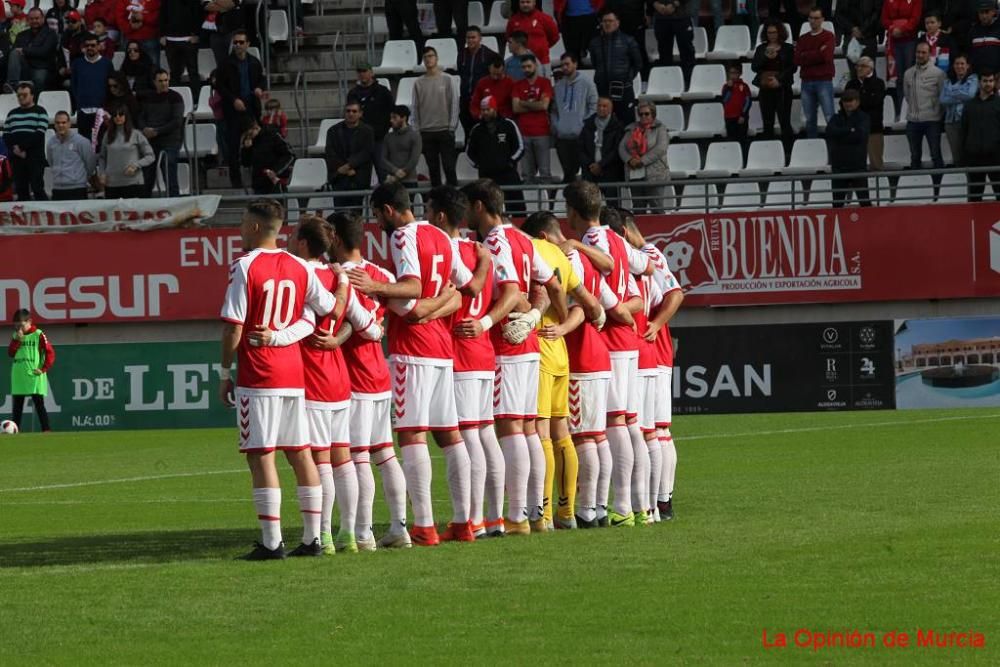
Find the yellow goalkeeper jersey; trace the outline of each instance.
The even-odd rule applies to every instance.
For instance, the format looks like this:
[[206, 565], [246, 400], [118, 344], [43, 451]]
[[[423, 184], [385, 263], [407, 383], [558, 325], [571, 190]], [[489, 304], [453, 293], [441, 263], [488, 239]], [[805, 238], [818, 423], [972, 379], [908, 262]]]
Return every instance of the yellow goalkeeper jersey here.
[[[565, 295], [576, 289], [581, 283], [580, 279], [575, 273], [569, 260], [559, 247], [547, 241], [539, 239], [532, 239], [534, 248], [552, 269]], [[550, 341], [539, 337], [541, 358], [540, 370], [555, 376], [565, 376], [569, 374], [569, 366], [567, 348], [564, 340]], [[543, 315], [539, 327], [560, 322], [551, 306]]]

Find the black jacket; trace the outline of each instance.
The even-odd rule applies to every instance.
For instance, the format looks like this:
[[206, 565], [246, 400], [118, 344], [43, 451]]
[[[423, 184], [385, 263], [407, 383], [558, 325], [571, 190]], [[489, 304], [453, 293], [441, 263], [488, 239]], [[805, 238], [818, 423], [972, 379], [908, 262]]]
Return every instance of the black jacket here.
[[466, 153], [471, 162], [477, 167], [480, 177], [493, 177], [511, 170], [517, 171], [517, 163], [524, 153], [524, 145], [518, 126], [509, 119], [499, 117], [493, 122], [480, 121], [470, 131], [467, 143]]
[[994, 93], [990, 98], [984, 100], [978, 95], [965, 104], [961, 121], [962, 137], [962, 152], [969, 165], [1000, 164], [1000, 96]]
[[845, 89], [851, 89], [858, 90], [860, 95], [860, 110], [868, 114], [870, 122], [870, 133], [879, 134], [884, 132], [883, 115], [883, 108], [886, 89], [885, 82], [873, 74], [864, 80], [852, 79], [846, 84]]
[[951, 30], [951, 36], [960, 52], [966, 52], [969, 45], [969, 36], [971, 28], [978, 20], [975, 0], [925, 0], [923, 4], [923, 13], [925, 17], [930, 11], [936, 11], [941, 14], [943, 21], [942, 28]]
[[391, 110], [395, 103], [391, 92], [384, 86], [376, 82], [367, 87], [356, 85], [348, 91], [347, 102], [360, 104], [363, 114], [363, 122], [371, 127], [374, 132], [375, 141], [382, 141], [389, 130], [390, 123], [389, 118]]
[[[668, 19], [691, 18], [693, 11], [697, 11], [701, 3], [692, 3], [687, 0], [646, 0], [646, 13], [653, 18], [654, 21], [661, 19]], [[675, 5], [674, 13], [667, 15], [661, 15], [654, 9], [655, 2], [662, 2], [668, 5], [672, 3]]]
[[[794, 62], [794, 47], [787, 43], [782, 43], [776, 59], [779, 67], [777, 75], [783, 88], [791, 89], [794, 82], [794, 74], [797, 68]], [[761, 74], [765, 69], [769, 60], [766, 55], [766, 44], [761, 44], [755, 50], [751, 66], [755, 76], [752, 81], [753, 85], [760, 87]]]
[[631, 91], [634, 96], [640, 91], [632, 91], [633, 80], [642, 67], [642, 56], [638, 43], [634, 38], [620, 30], [609, 36], [601, 34], [592, 40], [589, 46], [589, 52], [595, 71], [595, 82], [599, 95], [608, 96], [612, 82], [623, 84], [626, 91]]
[[973, 72], [978, 72], [984, 69], [989, 69], [996, 73], [1000, 68], [1000, 17], [989, 26], [983, 26], [977, 22], [970, 30], [970, 48], [968, 53]]
[[264, 125], [254, 141], [252, 147], [248, 148], [241, 146], [241, 161], [243, 165], [251, 168], [252, 178], [252, 186], [255, 192], [262, 193], [274, 192], [274, 186], [264, 172], [269, 169], [281, 177], [289, 176], [295, 158], [289, 146], [274, 127]]
[[867, 145], [870, 132], [869, 118], [867, 114], [859, 110], [850, 114], [841, 109], [829, 122], [826, 129], [826, 136], [832, 172], [863, 172], [867, 170]]
[[498, 55], [486, 46], [482, 46], [473, 56], [469, 54], [467, 49], [463, 49], [458, 56], [457, 69], [460, 79], [460, 98], [466, 102], [461, 105], [463, 109], [468, 108], [468, 102], [479, 80], [488, 75], [488, 64]]
[[833, 19], [838, 39], [849, 40], [854, 27], [859, 27], [865, 41], [875, 40], [882, 30], [881, 21], [882, 0], [838, 0]]
[[[600, 178], [603, 181], [624, 181], [624, 167], [619, 155], [618, 148], [626, 129], [616, 115], [612, 114], [602, 136], [602, 158], [600, 162], [603, 172]], [[596, 148], [596, 114], [585, 120], [578, 142], [578, 155], [583, 176], [587, 180], [595, 180], [588, 167], [595, 162]]]
[[160, 24], [160, 36], [167, 37], [199, 36], [204, 19], [204, 13], [200, 0], [168, 0], [161, 3], [159, 18]]
[[[353, 132], [342, 122], [328, 129], [326, 140], [325, 156], [328, 170], [328, 178], [331, 183], [337, 182], [339, 187], [347, 186], [351, 189], [369, 189], [374, 159], [374, 132], [371, 126], [362, 121]], [[352, 177], [336, 175], [336, 170], [345, 164], [349, 164], [357, 173]]]
[[59, 36], [45, 24], [37, 32], [30, 29], [25, 30], [18, 35], [15, 41], [14, 47], [23, 49], [23, 55], [29, 67], [33, 69], [42, 69], [55, 70], [59, 48]]
[[646, 0], [607, 0], [603, 9], [607, 11], [614, 11], [619, 19], [621, 24], [621, 30], [633, 36], [645, 29]]
[[184, 112], [184, 101], [180, 94], [173, 90], [169, 90], [163, 94], [155, 92], [145, 95], [141, 99], [141, 105], [137, 125], [139, 129], [151, 128], [157, 131], [157, 136], [149, 141], [157, 151], [163, 148], [180, 148], [183, 142]]
[[[240, 97], [240, 62], [235, 55], [231, 54], [217, 69], [217, 82], [216, 87], [220, 94], [227, 112], [233, 112], [233, 102]], [[254, 55], [247, 54], [246, 58], [249, 63], [249, 77], [251, 90], [264, 87], [264, 76], [262, 64]], [[255, 96], [251, 95], [251, 100], [243, 100], [250, 103], [249, 110], [258, 118], [260, 114], [259, 101]]]

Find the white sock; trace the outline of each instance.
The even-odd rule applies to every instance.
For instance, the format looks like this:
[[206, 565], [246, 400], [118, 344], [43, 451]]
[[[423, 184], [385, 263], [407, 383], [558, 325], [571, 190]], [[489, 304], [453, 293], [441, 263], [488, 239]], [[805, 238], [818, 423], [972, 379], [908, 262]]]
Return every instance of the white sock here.
[[605, 439], [596, 442], [597, 451], [599, 462], [599, 468], [597, 484], [597, 503], [596, 514], [599, 519], [607, 516], [607, 511], [609, 500], [612, 471], [613, 465], [609, 442]]
[[382, 481], [383, 490], [390, 517], [390, 525], [389, 532], [395, 534], [406, 531], [406, 483], [403, 471], [392, 447], [387, 447], [371, 453], [372, 461], [378, 466]]
[[449, 489], [453, 507], [452, 523], [459, 524], [466, 524], [469, 520], [471, 490], [470, 485], [470, 459], [464, 441], [459, 442], [442, 448], [446, 461], [446, 471]]
[[320, 533], [321, 512], [323, 497], [323, 492], [321, 484], [316, 486], [297, 486], [297, 495], [303, 520], [303, 534], [302, 543], [308, 545], [319, 539]]
[[318, 463], [317, 467], [323, 492], [323, 498], [321, 512], [321, 520], [320, 531], [326, 533], [332, 533], [332, 513], [335, 500], [335, 487], [333, 477], [333, 469], [331, 463]]
[[669, 429], [664, 429], [664, 438], [662, 438], [663, 448], [663, 469], [664, 471], [660, 486], [660, 500], [666, 502], [671, 500], [674, 489], [675, 476], [677, 464], [677, 453], [671, 433]]
[[333, 466], [333, 473], [340, 512], [340, 521], [339, 530], [354, 533], [357, 510], [359, 490], [357, 476], [354, 463], [350, 460], [342, 464]]
[[505, 486], [505, 462], [503, 453], [492, 425], [482, 427], [479, 431], [480, 440], [486, 464], [486, 481], [484, 494], [486, 505], [485, 520], [494, 522], [502, 518]]
[[277, 548], [282, 543], [282, 538], [280, 522], [281, 488], [253, 488], [253, 499], [262, 533], [261, 543], [267, 548], [272, 550]]
[[505, 485], [508, 505], [507, 518], [515, 522], [520, 522], [528, 519], [527, 489], [530, 470], [530, 462], [527, 442], [524, 434], [514, 434], [500, 438], [500, 443], [503, 453], [505, 464]]
[[590, 522], [596, 518], [597, 495], [598, 479], [600, 468], [600, 463], [596, 443], [592, 441], [587, 441], [576, 446], [579, 465], [577, 484], [577, 507], [575, 511], [579, 517]]
[[662, 446], [658, 436], [646, 441], [650, 462], [650, 474], [648, 490], [649, 504], [649, 508], [655, 508], [662, 475]]
[[634, 452], [631, 438], [626, 426], [621, 425], [607, 427], [607, 435], [612, 458], [612, 483], [614, 490], [613, 511], [620, 515], [625, 516], [631, 513], [631, 479], [634, 462]]
[[634, 512], [644, 512], [649, 509], [649, 490], [650, 462], [648, 449], [642, 432], [638, 424], [631, 424], [628, 429], [633, 449], [633, 457], [634, 461], [631, 479], [631, 503]]
[[483, 523], [483, 501], [485, 492], [486, 476], [486, 459], [480, 439], [478, 428], [462, 429], [461, 434], [465, 443], [470, 463], [470, 509], [469, 514], [471, 523], [475, 526]]
[[416, 443], [401, 447], [403, 458], [403, 468], [413, 513], [415, 526], [424, 528], [434, 526], [433, 508], [431, 494], [432, 472], [432, 466], [427, 445], [423, 443]]
[[354, 528], [356, 538], [360, 540], [370, 539], [372, 535], [373, 509], [375, 494], [375, 482], [373, 472], [371, 468], [369, 455], [367, 451], [352, 452], [352, 460], [355, 466], [358, 486], [358, 500]]
[[535, 520], [542, 519], [545, 489], [544, 487], [546, 467], [545, 455], [538, 432], [524, 435], [527, 441], [530, 467], [528, 485], [527, 500], [529, 511], [529, 519]]

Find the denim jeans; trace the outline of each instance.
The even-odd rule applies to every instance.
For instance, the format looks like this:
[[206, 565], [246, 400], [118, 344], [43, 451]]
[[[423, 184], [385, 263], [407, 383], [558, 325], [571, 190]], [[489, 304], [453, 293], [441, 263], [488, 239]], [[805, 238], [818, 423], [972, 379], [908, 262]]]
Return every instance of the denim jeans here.
[[834, 115], [833, 81], [803, 81], [801, 85], [801, 103], [806, 122], [806, 132], [808, 138], [818, 138], [817, 107], [821, 107], [825, 118], [828, 123]]
[[906, 133], [910, 148], [911, 156], [910, 168], [917, 169], [922, 168], [922, 141], [926, 137], [930, 150], [933, 167], [939, 169], [944, 167], [941, 149], [942, 123], [938, 121], [908, 121], [906, 127]]
[[903, 78], [905, 71], [915, 64], [915, 53], [917, 41], [915, 39], [903, 42], [893, 42], [893, 54], [896, 65], [896, 82], [895, 93], [897, 108], [897, 112], [903, 98]]

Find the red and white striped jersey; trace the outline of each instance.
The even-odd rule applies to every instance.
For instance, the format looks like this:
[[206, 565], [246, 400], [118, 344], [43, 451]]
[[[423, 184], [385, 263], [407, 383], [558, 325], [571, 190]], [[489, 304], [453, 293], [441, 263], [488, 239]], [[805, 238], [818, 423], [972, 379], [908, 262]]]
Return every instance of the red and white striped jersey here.
[[[663, 302], [660, 307], [665, 307], [666, 298], [669, 293], [681, 289], [679, 283], [670, 269], [665, 257], [657, 247], [650, 243], [646, 243], [641, 250], [653, 261], [655, 269], [653, 276], [661, 290], [663, 294]], [[673, 342], [668, 322], [659, 331], [655, 345], [657, 352], [658, 365], [664, 367], [672, 367], [674, 358]], [[655, 316], [655, 310], [650, 316]]]
[[658, 356], [655, 342], [647, 342], [643, 337], [647, 330], [651, 315], [663, 300], [663, 295], [655, 279], [651, 276], [642, 276], [636, 279], [639, 293], [643, 301], [643, 308], [633, 316], [636, 322], [639, 347], [639, 369], [656, 369], [658, 365]]
[[[531, 286], [535, 284], [545, 285], [554, 278], [553, 269], [536, 253], [530, 238], [512, 225], [504, 224], [491, 229], [485, 240], [485, 245], [492, 255], [496, 287], [509, 283], [517, 284], [519, 290], [526, 298], [530, 298]], [[540, 350], [536, 332], [532, 331], [524, 342], [519, 345], [512, 345], [502, 337], [502, 324], [509, 318], [505, 318], [503, 322], [497, 323], [491, 331], [496, 357], [514, 357], [528, 355], [538, 359]]]
[[[598, 330], [589, 322], [585, 322], [565, 337], [569, 358], [570, 372], [574, 374], [595, 373], [610, 374], [611, 364], [606, 342]], [[620, 301], [597, 270], [586, 256], [572, 250], [567, 255], [574, 270], [580, 278], [586, 289], [599, 301], [601, 306], [607, 310], [615, 307]]]
[[[343, 344], [342, 349], [347, 361], [347, 368], [353, 394], [371, 395], [372, 398], [387, 398], [391, 391], [391, 383], [388, 365], [384, 355], [381, 341], [366, 340], [356, 332]], [[361, 268], [375, 281], [394, 284], [395, 278], [392, 273], [366, 260], [362, 260], [359, 264], [349, 262], [342, 265], [345, 270]], [[365, 309], [374, 312], [376, 322], [384, 322], [385, 306], [377, 299], [355, 291], [358, 300]]]
[[[622, 237], [605, 226], [590, 227], [581, 239], [584, 244], [598, 249], [610, 256], [614, 267], [605, 276], [609, 285], [621, 302], [630, 299], [629, 286], [629, 277], [634, 273], [641, 273], [645, 271], [649, 261], [645, 255], [631, 247]], [[630, 327], [621, 323], [609, 321], [602, 331], [610, 351], [638, 351], [638, 338]]]
[[[472, 281], [472, 274], [459, 259], [454, 251], [450, 238], [440, 229], [424, 221], [410, 223], [396, 230], [391, 237], [390, 248], [397, 281], [412, 278], [419, 280], [421, 289], [419, 298], [435, 298], [450, 280], [460, 289]], [[404, 316], [412, 308], [416, 301], [390, 300], [389, 353], [409, 363], [453, 361], [452, 335], [448, 328], [451, 322], [450, 318], [438, 319], [423, 323], [409, 323]]]
[[237, 386], [251, 394], [266, 395], [303, 395], [305, 386], [302, 358], [297, 345], [283, 347], [251, 346], [246, 335], [260, 324], [277, 332], [304, 318], [314, 324], [314, 313], [328, 314], [335, 306], [333, 295], [322, 286], [310, 264], [282, 250], [256, 249], [234, 261], [230, 269], [229, 283], [221, 313], [222, 320], [243, 326], [243, 335], [238, 346]]
[[[485, 333], [474, 339], [454, 338], [455, 373], [482, 372], [492, 375], [495, 369], [495, 355], [492, 341], [489, 333]], [[453, 315], [452, 327], [465, 319], [480, 319], [489, 312], [492, 304], [492, 296], [494, 287], [492, 273], [488, 273], [486, 280], [480, 293], [473, 297], [463, 295], [461, 308]], [[469, 270], [474, 272], [477, 262], [476, 243], [466, 239], [453, 239], [458, 254], [462, 262]]]

